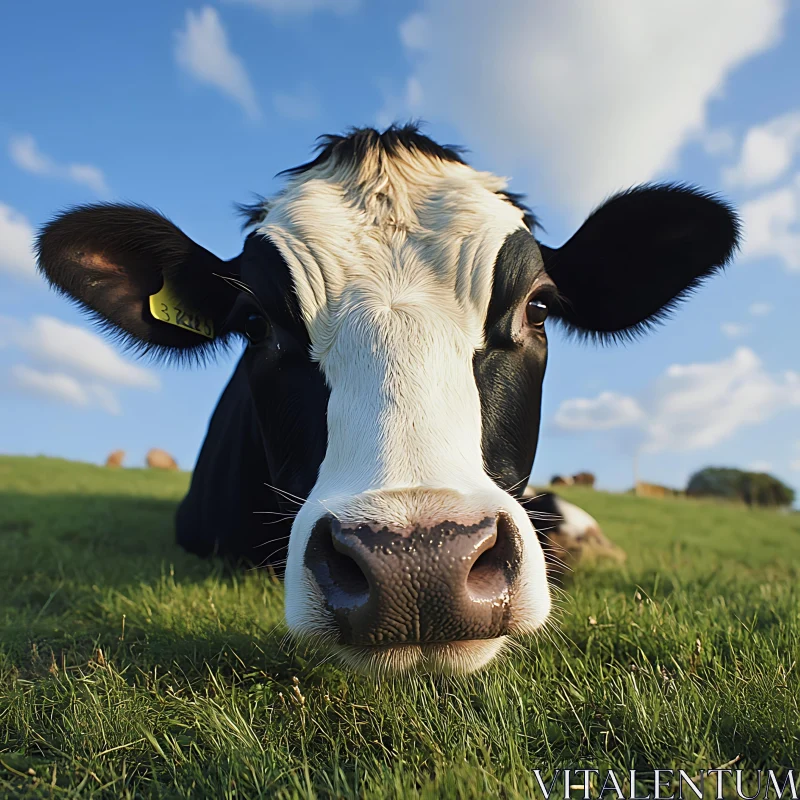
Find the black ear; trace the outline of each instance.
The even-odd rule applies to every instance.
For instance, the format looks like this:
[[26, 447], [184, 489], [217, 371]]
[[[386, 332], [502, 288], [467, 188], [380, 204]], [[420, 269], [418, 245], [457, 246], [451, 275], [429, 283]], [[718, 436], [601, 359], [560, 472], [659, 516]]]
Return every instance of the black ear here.
[[[235, 278], [238, 273], [237, 258], [226, 263], [194, 242], [165, 217], [146, 207], [100, 204], [76, 208], [57, 217], [43, 228], [37, 240], [38, 269], [56, 289], [73, 299], [102, 325], [137, 350], [169, 357], [202, 356], [225, 342], [226, 334], [219, 330], [239, 293], [222, 276]], [[165, 287], [172, 297], [168, 309], [159, 320], [151, 310], [150, 298]]]
[[540, 245], [546, 271], [557, 285], [561, 299], [559, 306], [552, 311], [571, 331], [589, 337], [614, 339], [634, 335], [660, 321], [706, 279], [727, 263], [739, 245], [740, 224], [731, 207], [713, 196], [693, 188], [679, 185], [640, 186], [615, 196], [594, 211], [569, 241], [556, 250]]

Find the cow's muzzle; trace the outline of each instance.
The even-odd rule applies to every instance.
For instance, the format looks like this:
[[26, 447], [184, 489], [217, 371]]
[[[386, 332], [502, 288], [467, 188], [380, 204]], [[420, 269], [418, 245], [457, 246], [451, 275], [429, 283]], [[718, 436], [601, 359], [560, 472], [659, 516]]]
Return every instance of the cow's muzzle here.
[[337, 624], [340, 644], [364, 646], [441, 643], [497, 638], [508, 634], [513, 596], [521, 558], [520, 534], [509, 515], [502, 513], [488, 515], [472, 524], [448, 520], [432, 526], [396, 530], [373, 523], [347, 525], [328, 515], [318, 520], [309, 538], [304, 560], [322, 592], [327, 608]]

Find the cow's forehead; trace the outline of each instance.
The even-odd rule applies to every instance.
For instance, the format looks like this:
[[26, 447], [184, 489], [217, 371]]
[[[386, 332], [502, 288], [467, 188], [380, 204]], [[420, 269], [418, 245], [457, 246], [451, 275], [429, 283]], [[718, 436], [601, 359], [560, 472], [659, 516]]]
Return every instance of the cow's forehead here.
[[337, 315], [356, 294], [360, 301], [388, 307], [398, 302], [432, 302], [458, 311], [468, 334], [480, 338], [491, 292], [494, 267], [498, 252], [510, 233], [525, 228], [523, 211], [504, 196], [505, 179], [472, 168], [461, 162], [444, 160], [409, 149], [392, 155], [368, 153], [358, 161], [328, 160], [292, 178], [282, 193], [268, 203], [268, 212], [256, 230], [276, 244], [292, 274], [300, 309], [313, 344], [330, 337]]

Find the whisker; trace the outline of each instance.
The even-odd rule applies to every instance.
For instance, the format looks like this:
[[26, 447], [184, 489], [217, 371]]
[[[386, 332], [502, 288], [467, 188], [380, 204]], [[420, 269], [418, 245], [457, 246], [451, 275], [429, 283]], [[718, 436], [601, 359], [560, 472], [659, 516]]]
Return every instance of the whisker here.
[[562, 522], [563, 520], [562, 515], [545, 512], [526, 510], [526, 514], [530, 519], [535, 520]]
[[302, 505], [307, 502], [307, 498], [304, 498], [265, 482], [263, 482], [263, 485], [277, 493], [289, 501], [293, 501], [298, 505]]
[[554, 526], [542, 527], [535, 526], [538, 533], [544, 533], [550, 531], [557, 530], [562, 526], [558, 525], [552, 525]]
[[[259, 514], [266, 515], [270, 514], [275, 515], [287, 516], [286, 512], [276, 511], [265, 510], [263, 511], [253, 511], [252, 514]], [[290, 516], [293, 518], [296, 514]]]
[[[256, 548], [261, 547], [265, 547], [269, 544], [275, 544], [275, 542], [284, 542], [291, 537], [291, 532], [285, 536], [277, 536], [271, 537], [267, 541], [260, 544], [255, 545]], [[265, 522], [264, 525], [274, 525], [274, 522]]]
[[519, 502], [524, 505], [542, 498], [548, 493], [542, 492], [527, 498], [522, 498]]
[[335, 519], [340, 522], [339, 517], [333, 512], [325, 505], [325, 501], [321, 500], [319, 500], [320, 505], [322, 505], [325, 510]]
[[291, 534], [285, 536], [273, 538], [269, 540], [255, 546], [256, 548], [260, 548], [265, 546], [290, 539]]
[[[261, 572], [269, 568], [276, 569], [285, 567], [287, 563], [287, 559], [281, 559], [271, 562], [268, 560], [273, 553], [271, 553], [263, 560], [258, 564], [247, 568], [246, 572], [252, 573]], [[278, 552], [281, 548], [277, 548], [274, 552]]]
[[279, 545], [267, 554], [264, 559], [261, 566], [262, 569], [267, 566], [277, 568], [286, 565], [288, 559], [284, 558], [277, 561], [271, 561], [272, 557], [279, 553], [284, 549], [285, 545]]
[[523, 478], [518, 481], [506, 489], [507, 492], [510, 493], [512, 492], [520, 486], [527, 483], [530, 478]]
[[255, 292], [246, 284], [242, 281], [231, 276], [222, 275], [217, 273], [212, 273], [213, 276], [221, 279], [233, 287], [245, 292], [256, 298]]

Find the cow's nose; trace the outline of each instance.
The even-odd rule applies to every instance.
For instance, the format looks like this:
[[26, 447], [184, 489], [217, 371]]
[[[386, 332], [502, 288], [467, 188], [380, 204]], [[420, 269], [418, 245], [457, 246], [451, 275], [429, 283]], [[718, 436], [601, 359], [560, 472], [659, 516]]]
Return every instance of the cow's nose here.
[[334, 615], [341, 644], [361, 645], [447, 642], [498, 637], [507, 633], [515, 581], [520, 559], [519, 533], [508, 515], [501, 513], [471, 524], [447, 521], [437, 525], [398, 531], [372, 524], [345, 526], [332, 517], [321, 518], [313, 529], [304, 558], [323, 594], [328, 609]]

